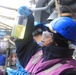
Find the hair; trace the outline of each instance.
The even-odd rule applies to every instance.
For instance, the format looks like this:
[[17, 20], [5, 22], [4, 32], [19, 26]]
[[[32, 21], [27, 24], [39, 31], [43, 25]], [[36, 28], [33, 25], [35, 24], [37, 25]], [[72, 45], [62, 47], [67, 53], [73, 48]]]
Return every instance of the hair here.
[[63, 47], [64, 47], [68, 48], [69, 44], [68, 46], [68, 40], [64, 37], [58, 33], [54, 33], [53, 38], [55, 42], [56, 42], [58, 46]]
[[54, 33], [49, 29], [49, 28], [48, 26], [46, 30], [51, 33], [53, 33], [53, 38], [54, 42], [55, 43], [59, 46], [61, 47], [65, 47], [68, 48], [69, 47], [68, 40], [60, 34], [58, 33]]

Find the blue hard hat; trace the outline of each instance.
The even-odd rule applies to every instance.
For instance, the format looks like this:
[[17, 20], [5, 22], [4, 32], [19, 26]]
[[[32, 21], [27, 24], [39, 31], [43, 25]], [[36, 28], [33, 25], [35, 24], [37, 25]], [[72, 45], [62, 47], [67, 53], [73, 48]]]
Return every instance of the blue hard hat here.
[[34, 26], [41, 24], [40, 22], [35, 21], [34, 24]]
[[32, 34], [34, 36], [40, 34], [42, 34], [43, 31], [46, 31], [46, 26], [42, 23], [38, 22], [34, 22], [34, 30]]
[[69, 40], [71, 40], [75, 41], [76, 39], [76, 22], [72, 19], [68, 17], [59, 17], [61, 18], [54, 19], [51, 23], [52, 28], [58, 33], [62, 35], [64, 37]]
[[46, 29], [46, 27], [43, 23], [37, 22], [35, 20], [34, 25], [34, 30], [35, 30], [39, 28], [40, 28], [45, 31]]

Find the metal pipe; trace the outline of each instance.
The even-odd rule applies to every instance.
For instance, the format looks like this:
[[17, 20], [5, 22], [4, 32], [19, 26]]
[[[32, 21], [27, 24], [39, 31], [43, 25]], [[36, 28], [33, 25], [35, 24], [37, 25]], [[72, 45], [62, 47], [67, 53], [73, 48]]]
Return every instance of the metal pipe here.
[[13, 10], [18, 11], [16, 10], [18, 9], [9, 7], [1, 5], [0, 6], [1, 7], [7, 9]]
[[40, 11], [48, 9], [55, 1], [56, 0], [51, 0], [48, 4], [47, 6], [43, 7], [42, 7], [31, 9], [33, 11]]

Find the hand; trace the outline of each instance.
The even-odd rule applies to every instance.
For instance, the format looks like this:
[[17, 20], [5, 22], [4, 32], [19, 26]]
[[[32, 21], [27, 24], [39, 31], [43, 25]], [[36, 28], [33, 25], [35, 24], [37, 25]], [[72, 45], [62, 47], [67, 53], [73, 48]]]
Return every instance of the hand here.
[[10, 75], [30, 75], [23, 69], [22, 69], [18, 70], [20, 69], [16, 70], [10, 68], [5, 69], [7, 70], [7, 74]]
[[6, 67], [7, 74], [10, 75], [16, 75], [14, 74], [18, 71], [13, 69], [12, 69], [8, 67], [7, 69]]
[[22, 7], [18, 8], [18, 11], [20, 15], [24, 15], [26, 17], [31, 14], [31, 10], [30, 10], [25, 6], [20, 6]]
[[17, 63], [16, 66], [17, 66], [17, 70], [12, 69], [8, 67], [9, 68], [6, 68], [8, 75], [29, 75], [26, 71], [20, 64], [21, 63]]

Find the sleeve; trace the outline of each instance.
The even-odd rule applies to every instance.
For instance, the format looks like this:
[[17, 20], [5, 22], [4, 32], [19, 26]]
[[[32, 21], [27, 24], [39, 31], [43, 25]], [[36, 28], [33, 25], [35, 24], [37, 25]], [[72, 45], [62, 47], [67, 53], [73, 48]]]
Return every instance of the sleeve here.
[[16, 39], [15, 42], [16, 47], [18, 51], [22, 49], [24, 45], [27, 45], [28, 43], [29, 42], [33, 39], [32, 34], [34, 27], [34, 18], [32, 14], [28, 16], [28, 21], [27, 22], [25, 34], [23, 39]]
[[37, 45], [34, 45], [35, 42], [33, 42], [32, 31], [33, 33], [34, 23], [34, 18], [32, 14], [31, 13], [28, 17], [27, 26], [26, 24], [26, 29], [24, 37], [24, 39], [17, 39], [15, 40], [16, 50], [17, 56], [20, 62], [21, 66], [25, 67], [25, 64], [26, 66], [29, 60], [30, 60], [31, 56], [35, 54], [36, 50], [37, 49], [35, 49]]

